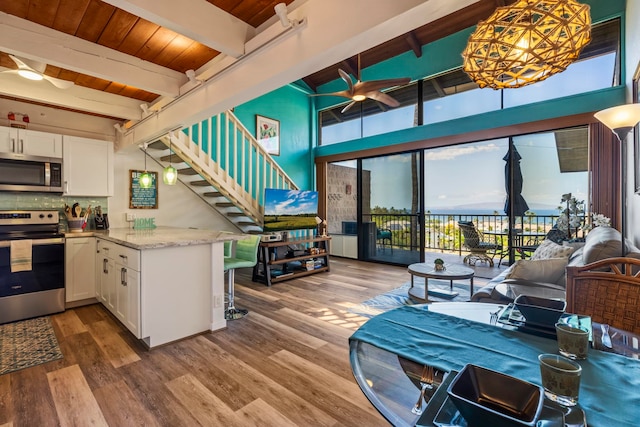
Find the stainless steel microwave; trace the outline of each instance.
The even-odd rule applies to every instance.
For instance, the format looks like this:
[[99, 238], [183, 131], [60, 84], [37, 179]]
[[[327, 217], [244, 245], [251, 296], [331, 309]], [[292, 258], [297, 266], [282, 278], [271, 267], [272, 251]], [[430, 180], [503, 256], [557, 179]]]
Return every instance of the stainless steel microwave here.
[[62, 178], [62, 159], [36, 156], [17, 155], [10, 153], [0, 153], [0, 191], [41, 192], [63, 193]]

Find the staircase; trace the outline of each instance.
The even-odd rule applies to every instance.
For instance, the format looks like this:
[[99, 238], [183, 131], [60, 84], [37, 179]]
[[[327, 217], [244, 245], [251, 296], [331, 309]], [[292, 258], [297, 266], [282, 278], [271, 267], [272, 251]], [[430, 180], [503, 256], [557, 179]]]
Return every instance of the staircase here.
[[185, 129], [171, 132], [147, 146], [147, 154], [164, 168], [171, 163], [178, 171], [178, 180], [190, 189], [215, 210], [224, 216], [244, 233], [260, 233], [262, 228], [264, 188], [299, 189], [294, 183], [235, 116], [230, 110]]

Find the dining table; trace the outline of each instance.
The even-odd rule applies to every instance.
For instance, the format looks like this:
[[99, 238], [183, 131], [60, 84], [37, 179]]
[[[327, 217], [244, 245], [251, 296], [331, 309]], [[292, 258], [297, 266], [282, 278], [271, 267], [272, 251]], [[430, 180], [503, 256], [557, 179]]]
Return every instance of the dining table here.
[[[350, 337], [350, 360], [353, 374], [362, 391], [376, 409], [394, 426], [414, 426], [459, 425], [453, 422], [434, 424], [434, 414], [441, 415], [447, 403], [446, 387], [453, 377], [468, 364], [478, 365], [541, 386], [538, 355], [544, 353], [558, 354], [557, 342], [553, 334], [541, 334], [516, 325], [497, 321], [506, 306], [487, 303], [461, 302], [439, 302], [435, 303], [403, 306], [372, 317]], [[640, 361], [636, 355], [632, 357], [590, 348], [587, 359], [579, 361], [582, 371], [578, 405], [573, 408], [566, 408], [556, 404], [565, 421], [561, 425], [600, 427], [621, 426], [637, 426], [640, 419]], [[427, 366], [433, 369], [434, 387], [425, 393], [426, 406], [422, 415], [411, 412], [420, 396], [420, 373]], [[544, 425], [557, 425], [550, 422]]]

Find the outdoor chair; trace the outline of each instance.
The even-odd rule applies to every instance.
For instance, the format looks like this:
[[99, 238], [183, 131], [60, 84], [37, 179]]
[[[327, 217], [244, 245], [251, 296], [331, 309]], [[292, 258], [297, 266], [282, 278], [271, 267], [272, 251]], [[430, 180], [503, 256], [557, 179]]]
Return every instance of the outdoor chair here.
[[382, 228], [376, 228], [376, 241], [380, 243], [382, 245], [383, 251], [385, 248], [385, 244], [388, 244], [390, 246], [391, 250], [393, 250], [392, 243], [392, 232], [390, 229]]
[[[462, 244], [470, 253], [463, 259], [463, 263], [476, 266], [475, 265], [477, 261], [486, 262], [492, 267], [494, 266], [493, 258], [497, 253], [498, 251], [502, 251], [502, 245], [495, 242], [485, 241], [484, 237], [481, 232], [477, 229], [473, 222], [463, 221], [459, 221], [458, 225], [462, 233], [464, 239]], [[492, 257], [488, 256], [486, 252], [492, 252]]]
[[579, 267], [566, 267], [566, 312], [591, 316], [592, 321], [640, 335], [640, 311], [638, 305], [640, 298], [640, 259], [618, 257], [605, 259]]
[[248, 314], [248, 310], [236, 308], [234, 304], [234, 290], [235, 268], [254, 267], [257, 263], [258, 248], [261, 237], [260, 235], [254, 235], [235, 242], [235, 254], [230, 254], [231, 245], [225, 244], [224, 259], [224, 271], [228, 273], [228, 304], [225, 313], [226, 320], [233, 320], [241, 318]]

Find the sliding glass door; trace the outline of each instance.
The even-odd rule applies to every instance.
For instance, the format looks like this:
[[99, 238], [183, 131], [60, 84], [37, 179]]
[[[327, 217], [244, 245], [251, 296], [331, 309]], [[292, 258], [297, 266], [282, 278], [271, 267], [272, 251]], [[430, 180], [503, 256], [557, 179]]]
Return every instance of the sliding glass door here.
[[360, 179], [361, 221], [360, 236], [361, 259], [410, 265], [421, 260], [423, 236], [421, 223], [422, 201], [421, 195], [422, 169], [422, 152], [415, 152], [365, 159], [361, 161]]

